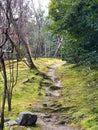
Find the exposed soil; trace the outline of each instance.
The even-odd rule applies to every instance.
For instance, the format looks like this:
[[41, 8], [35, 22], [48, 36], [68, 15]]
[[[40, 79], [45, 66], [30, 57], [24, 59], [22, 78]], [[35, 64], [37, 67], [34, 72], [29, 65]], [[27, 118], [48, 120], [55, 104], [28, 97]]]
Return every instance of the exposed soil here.
[[[55, 64], [51, 66], [48, 70], [47, 75], [52, 81], [54, 86], [58, 88], [55, 90], [51, 90], [47, 87], [45, 88], [46, 94], [43, 105], [46, 107], [46, 110], [47, 112], [45, 113], [37, 113], [38, 117], [39, 117], [38, 119], [38, 123], [40, 126], [41, 127], [40, 130], [74, 130], [76, 129], [69, 128], [64, 121], [58, 122], [57, 117], [58, 115], [59, 117], [59, 113], [55, 113], [51, 112], [53, 113], [49, 113], [48, 114], [47, 107], [50, 105], [51, 101], [60, 98], [60, 90], [62, 89], [61, 80], [56, 76], [55, 72], [58, 67], [64, 64], [64, 62], [63, 62], [59, 64]], [[52, 110], [52, 107], [49, 108]]]

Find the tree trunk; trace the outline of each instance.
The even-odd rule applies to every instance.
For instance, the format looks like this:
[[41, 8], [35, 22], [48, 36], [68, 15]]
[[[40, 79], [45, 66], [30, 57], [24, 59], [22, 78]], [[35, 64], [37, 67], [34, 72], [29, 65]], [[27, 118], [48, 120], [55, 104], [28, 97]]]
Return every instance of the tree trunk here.
[[[20, 1], [20, 12], [21, 10], [20, 17], [21, 15], [20, 19], [19, 24], [18, 26], [13, 17], [12, 8], [11, 10], [11, 5], [9, 5], [9, 10], [10, 18], [8, 18], [8, 21], [11, 21], [15, 30], [15, 32], [17, 35], [19, 39], [19, 41], [21, 41], [25, 51], [26, 55], [27, 62], [30, 69], [37, 69], [33, 62], [31, 57], [29, 48], [28, 47], [27, 42], [25, 38], [26, 38], [25, 33], [23, 31], [23, 27], [22, 23], [23, 25], [22, 21], [23, 23], [22, 19], [22, 15], [21, 17], [22, 13], [23, 9], [22, 11], [23, 1]], [[8, 4], [9, 4], [9, 3], [7, 0]]]
[[1, 121], [0, 130], [3, 130], [4, 128], [4, 114], [5, 104], [7, 91], [7, 78], [5, 65], [3, 57], [4, 56], [0, 57], [0, 60], [3, 73], [4, 79], [4, 89], [2, 102], [1, 115]]
[[45, 43], [45, 59], [47, 56], [47, 47]]
[[21, 39], [22, 40], [22, 44], [24, 48], [25, 49], [27, 62], [30, 69], [37, 69], [32, 60], [28, 46], [25, 40]]
[[58, 45], [56, 50], [54, 56], [56, 59], [58, 57], [58, 53], [60, 48], [62, 44], [61, 41]]
[[11, 111], [11, 107], [12, 95], [9, 91], [7, 94], [8, 106], [8, 111]]

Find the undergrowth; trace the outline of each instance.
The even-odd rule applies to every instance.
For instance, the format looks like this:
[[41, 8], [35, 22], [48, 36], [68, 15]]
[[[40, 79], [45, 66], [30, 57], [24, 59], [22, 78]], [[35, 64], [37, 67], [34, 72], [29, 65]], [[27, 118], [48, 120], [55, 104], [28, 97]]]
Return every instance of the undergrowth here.
[[58, 104], [63, 104], [61, 105], [71, 108], [66, 111], [63, 111], [64, 114], [65, 112], [65, 116], [58, 117], [64, 119], [65, 119], [65, 121], [73, 126], [77, 127], [79, 130], [81, 127], [84, 128], [86, 130], [97, 130], [98, 128], [98, 68], [94, 67], [90, 69], [90, 67], [86, 66], [80, 66], [76, 67], [75, 65], [65, 64], [65, 65], [59, 68], [57, 72], [57, 76], [58, 74], [60, 79], [61, 77], [63, 89], [61, 91], [61, 96], [58, 100]]

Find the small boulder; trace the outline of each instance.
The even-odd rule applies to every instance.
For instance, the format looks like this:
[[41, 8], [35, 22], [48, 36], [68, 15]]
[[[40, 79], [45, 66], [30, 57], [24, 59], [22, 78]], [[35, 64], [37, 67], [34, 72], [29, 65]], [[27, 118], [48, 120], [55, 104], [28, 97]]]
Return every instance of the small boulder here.
[[52, 93], [48, 92], [47, 93], [46, 91], [45, 96], [52, 96]]
[[49, 105], [47, 103], [43, 103], [43, 107], [47, 107]]
[[55, 91], [56, 90], [60, 90], [61, 88], [61, 87], [53, 85], [51, 85], [50, 88], [50, 90]]
[[58, 124], [63, 125], [65, 125], [65, 121], [63, 120], [62, 120], [58, 122]]
[[26, 79], [23, 83], [24, 84], [30, 82], [30, 79]]
[[31, 112], [21, 112], [16, 120], [16, 123], [17, 121], [18, 125], [27, 126], [34, 126], [36, 123], [37, 119], [37, 115]]
[[46, 114], [48, 115], [43, 116], [43, 118], [52, 118], [52, 115], [48, 114], [50, 115]]

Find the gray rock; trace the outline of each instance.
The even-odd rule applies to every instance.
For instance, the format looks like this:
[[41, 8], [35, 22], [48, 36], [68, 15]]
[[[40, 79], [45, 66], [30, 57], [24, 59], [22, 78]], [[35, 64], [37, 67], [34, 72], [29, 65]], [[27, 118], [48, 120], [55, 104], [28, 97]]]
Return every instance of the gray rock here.
[[55, 91], [56, 90], [60, 90], [62, 88], [60, 87], [55, 85], [51, 85], [50, 88], [50, 90]]
[[16, 120], [16, 123], [17, 121], [18, 125], [27, 126], [34, 126], [36, 123], [37, 119], [37, 115], [31, 112], [21, 112]]
[[30, 80], [31, 79], [27, 79], [22, 83], [24, 84], [29, 82]]
[[44, 116], [42, 117], [44, 118], [52, 118], [52, 115], [46, 115]]
[[49, 105], [47, 103], [43, 103], [43, 107], [47, 107]]
[[46, 91], [45, 96], [51, 96], [53, 95], [49, 92], [47, 92]]
[[13, 126], [18, 124], [16, 121], [12, 120], [6, 122], [5, 121], [4, 126]]
[[62, 120], [58, 122], [58, 124], [63, 125], [65, 125], [65, 121], [63, 120]]

